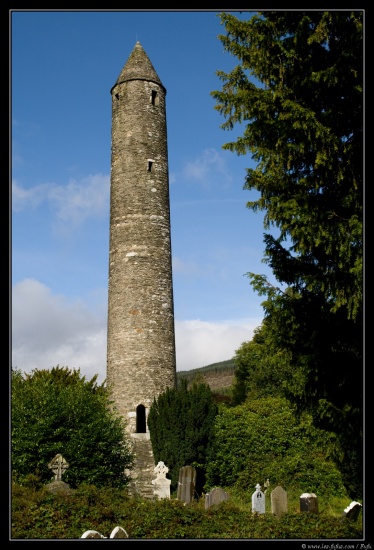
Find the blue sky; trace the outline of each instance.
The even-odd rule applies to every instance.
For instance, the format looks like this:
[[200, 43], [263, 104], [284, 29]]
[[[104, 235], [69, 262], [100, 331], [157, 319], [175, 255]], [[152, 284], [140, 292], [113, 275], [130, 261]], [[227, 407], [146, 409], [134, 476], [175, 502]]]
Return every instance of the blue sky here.
[[[215, 73], [219, 70], [230, 71], [236, 64], [236, 59], [224, 50], [217, 36], [224, 31], [216, 12], [202, 11], [137, 11], [12, 11], [10, 15], [11, 32], [12, 204], [12, 364], [27, 372], [57, 365], [79, 368], [88, 378], [99, 373], [99, 380], [105, 379], [109, 236], [109, 191], [111, 132], [111, 89], [137, 41], [141, 43], [166, 89], [174, 300], [177, 370], [188, 370], [231, 358], [242, 342], [250, 340], [263, 318], [262, 299], [252, 290], [246, 272], [265, 273], [273, 281], [270, 270], [263, 262], [263, 213], [254, 213], [246, 207], [246, 202], [257, 197], [256, 193], [243, 190], [245, 167], [254, 166], [250, 156], [240, 157], [221, 148], [223, 144], [234, 139], [241, 129], [228, 132], [219, 127], [225, 120], [214, 108], [215, 102], [209, 93], [222, 85]], [[250, 14], [237, 12], [238, 17], [248, 18]]]

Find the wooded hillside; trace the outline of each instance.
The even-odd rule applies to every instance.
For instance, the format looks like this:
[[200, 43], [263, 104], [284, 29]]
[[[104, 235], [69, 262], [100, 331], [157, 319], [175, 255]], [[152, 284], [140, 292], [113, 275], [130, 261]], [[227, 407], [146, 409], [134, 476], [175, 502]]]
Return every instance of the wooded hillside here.
[[187, 379], [188, 383], [192, 382], [193, 378], [202, 376], [211, 389], [214, 390], [226, 388], [230, 387], [234, 381], [234, 374], [236, 367], [235, 362], [231, 359], [220, 362], [211, 364], [200, 368], [192, 369], [188, 371], [183, 371], [177, 372], [177, 384], [183, 379]]

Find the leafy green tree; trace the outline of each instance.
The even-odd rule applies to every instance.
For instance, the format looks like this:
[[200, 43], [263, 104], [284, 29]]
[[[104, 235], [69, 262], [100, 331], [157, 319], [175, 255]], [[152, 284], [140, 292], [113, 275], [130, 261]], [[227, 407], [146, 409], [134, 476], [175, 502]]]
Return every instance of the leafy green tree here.
[[263, 484], [268, 478], [272, 487], [280, 485], [287, 491], [291, 490], [315, 493], [319, 495], [330, 494], [345, 496], [346, 492], [341, 475], [330, 457], [336, 442], [334, 434], [313, 428], [310, 415], [305, 413], [297, 420], [289, 403], [285, 398], [271, 397], [258, 399], [249, 399], [242, 405], [231, 408], [223, 408], [217, 416], [214, 425], [214, 441], [207, 467], [207, 487], [218, 485], [253, 492], [257, 483]]
[[[196, 381], [189, 387], [186, 379], [182, 379], [177, 388], [167, 388], [151, 405], [148, 416], [148, 424], [155, 462], [164, 461], [168, 467], [171, 480], [171, 491], [177, 488], [180, 468], [187, 465], [195, 466], [203, 479], [207, 453], [211, 444], [211, 433], [214, 419], [218, 411], [217, 405], [213, 402], [210, 387], [204, 382]], [[203, 483], [201, 479], [197, 489], [198, 493]]]
[[240, 155], [250, 153], [256, 167], [247, 169], [244, 188], [259, 191], [259, 198], [246, 204], [252, 211], [264, 211], [264, 228], [273, 232], [264, 234], [265, 252], [264, 262], [270, 266], [280, 286], [272, 286], [263, 275], [249, 273], [252, 287], [267, 298], [263, 303], [271, 354], [281, 353], [290, 358], [287, 379], [288, 397], [300, 411], [309, 410], [316, 425], [334, 431], [339, 437], [340, 451], [336, 458], [352, 498], [361, 497], [363, 489], [363, 217], [363, 11], [270, 11], [254, 13], [246, 22], [226, 12], [220, 16], [227, 33], [219, 37], [225, 49], [240, 61], [230, 73], [217, 72], [223, 83], [222, 90], [211, 93], [217, 102], [216, 109], [227, 119], [221, 128], [231, 129], [238, 124], [243, 134], [223, 147]]
[[59, 453], [67, 460], [69, 466], [62, 479], [73, 488], [84, 482], [98, 486], [125, 487], [129, 481], [123, 470], [132, 468], [133, 460], [122, 420], [111, 413], [111, 404], [104, 383], [100, 385], [96, 383], [97, 375], [88, 381], [81, 375], [79, 370], [70, 370], [66, 367], [57, 366], [49, 370], [35, 370], [29, 375], [17, 369], [12, 371], [11, 418], [11, 464], [13, 477], [20, 483], [26, 482], [30, 475], [38, 477], [42, 482], [50, 482], [53, 475], [47, 464]]
[[272, 341], [268, 339], [266, 321], [265, 319], [261, 326], [256, 328], [252, 340], [244, 343], [236, 350], [233, 360], [237, 367], [234, 374], [235, 378], [233, 385], [232, 398], [232, 403], [234, 406], [242, 403], [248, 398], [254, 399], [255, 398], [285, 395], [285, 390], [284, 385], [289, 367], [289, 359], [285, 353], [278, 352], [272, 353]]
[[232, 394], [232, 402], [233, 406], [243, 403], [248, 395], [250, 379], [258, 364], [259, 363], [260, 345], [254, 341], [258, 334], [258, 329], [256, 329], [252, 341], [247, 342], [243, 342], [241, 346], [236, 351], [233, 359], [237, 367], [234, 373], [234, 380]]

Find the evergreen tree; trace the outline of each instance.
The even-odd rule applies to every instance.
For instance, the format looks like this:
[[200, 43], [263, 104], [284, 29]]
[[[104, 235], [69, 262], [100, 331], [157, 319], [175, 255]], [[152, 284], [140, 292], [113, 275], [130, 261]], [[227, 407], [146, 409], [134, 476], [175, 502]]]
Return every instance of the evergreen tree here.
[[225, 144], [224, 148], [242, 155], [250, 153], [257, 167], [247, 169], [244, 188], [260, 192], [258, 200], [248, 202], [247, 206], [254, 211], [264, 211], [264, 229], [273, 231], [264, 235], [265, 261], [271, 268], [280, 287], [273, 287], [262, 275], [248, 273], [254, 289], [267, 298], [263, 302], [268, 335], [271, 341], [270, 353], [288, 355], [290, 368], [287, 372], [287, 395], [299, 411], [310, 410], [316, 425], [333, 431], [338, 435], [341, 446], [336, 458], [353, 499], [362, 496], [363, 464], [363, 139], [363, 11], [270, 11], [253, 14], [246, 22], [226, 12], [220, 15], [227, 34], [219, 37], [225, 49], [239, 59], [239, 65], [229, 73], [217, 72], [223, 83], [222, 90], [211, 93], [217, 102], [216, 108], [226, 119], [223, 128], [230, 129], [239, 124], [244, 133], [235, 140]]
[[267, 332], [266, 319], [261, 326], [256, 328], [252, 340], [244, 343], [236, 350], [233, 360], [237, 367], [234, 374], [235, 379], [233, 384], [232, 399], [232, 404], [235, 406], [240, 404], [249, 398], [253, 399], [262, 397], [267, 398], [271, 396], [284, 396], [287, 390], [285, 384], [288, 375], [287, 370], [290, 368], [288, 354], [272, 351], [272, 341]]
[[[148, 424], [155, 462], [163, 461], [168, 467], [171, 480], [171, 491], [177, 488], [180, 468], [189, 465], [197, 467], [201, 478], [205, 470], [207, 454], [211, 445], [211, 434], [214, 418], [219, 410], [212, 400], [212, 393], [209, 386], [204, 382], [193, 382], [189, 388], [187, 381], [183, 378], [177, 388], [168, 388], [155, 399], [149, 410], [148, 419]], [[197, 489], [202, 489], [203, 481], [201, 480]]]
[[73, 488], [84, 482], [98, 486], [125, 487], [129, 481], [123, 470], [132, 467], [133, 459], [122, 420], [116, 417], [111, 410], [111, 404], [104, 383], [100, 385], [96, 383], [97, 375], [87, 381], [80, 371], [57, 366], [49, 370], [35, 370], [30, 374], [26, 374], [17, 369], [12, 371], [11, 422], [11, 466], [14, 479], [22, 484], [30, 474], [37, 476], [44, 483], [51, 481], [53, 474], [47, 465], [59, 452], [68, 461], [69, 467], [64, 474], [63, 480]]

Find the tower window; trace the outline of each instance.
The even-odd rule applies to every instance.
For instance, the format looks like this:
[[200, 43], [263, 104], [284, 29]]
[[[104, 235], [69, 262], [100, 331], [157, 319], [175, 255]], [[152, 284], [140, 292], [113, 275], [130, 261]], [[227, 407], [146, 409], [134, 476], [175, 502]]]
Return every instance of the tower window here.
[[119, 96], [120, 97], [118, 92], [117, 94], [116, 92], [115, 96], [117, 100], [119, 100]]
[[136, 433], [145, 433], [146, 431], [146, 411], [144, 405], [141, 404], [137, 406], [136, 411]]
[[152, 159], [148, 159], [148, 163], [147, 170], [148, 172], [152, 172], [152, 169], [154, 161]]
[[157, 106], [159, 105], [159, 98], [158, 94], [156, 90], [152, 90], [151, 95], [151, 101], [152, 105]]

